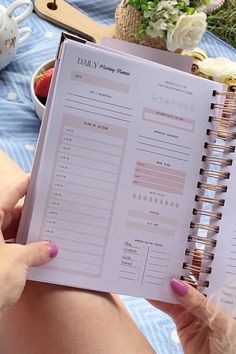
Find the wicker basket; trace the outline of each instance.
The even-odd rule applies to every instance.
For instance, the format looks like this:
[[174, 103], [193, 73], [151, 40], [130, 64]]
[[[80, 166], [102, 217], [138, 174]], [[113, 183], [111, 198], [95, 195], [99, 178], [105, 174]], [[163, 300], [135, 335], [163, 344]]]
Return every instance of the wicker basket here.
[[147, 35], [143, 36], [139, 41], [136, 37], [136, 33], [139, 31], [140, 27], [141, 16], [138, 10], [132, 6], [128, 4], [128, 0], [122, 0], [120, 4], [116, 7], [115, 18], [116, 23], [115, 28], [115, 33], [114, 37], [125, 41], [137, 43], [147, 46], [161, 49], [166, 51], [166, 44], [164, 40], [160, 38], [152, 38]]

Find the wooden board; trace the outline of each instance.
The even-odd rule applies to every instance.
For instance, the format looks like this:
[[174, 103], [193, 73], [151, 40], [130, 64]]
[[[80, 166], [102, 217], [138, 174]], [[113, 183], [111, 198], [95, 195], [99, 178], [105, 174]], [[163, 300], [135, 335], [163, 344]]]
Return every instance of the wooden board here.
[[104, 37], [113, 37], [114, 31], [114, 25], [107, 26], [103, 26], [98, 23], [86, 15], [63, 0], [35, 0], [35, 11], [38, 15], [46, 20], [55, 24], [63, 28], [84, 38], [100, 43], [103, 36]]

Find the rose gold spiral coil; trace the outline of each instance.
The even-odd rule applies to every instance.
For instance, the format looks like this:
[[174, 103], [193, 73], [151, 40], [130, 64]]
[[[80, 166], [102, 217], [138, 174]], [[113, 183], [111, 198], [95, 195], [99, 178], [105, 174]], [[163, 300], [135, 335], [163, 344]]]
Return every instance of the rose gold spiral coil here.
[[213, 149], [214, 151], [218, 151], [224, 153], [231, 153], [235, 152], [235, 146], [231, 145], [221, 145], [213, 143], [205, 142], [204, 147], [204, 148], [209, 149]]
[[236, 98], [236, 94], [234, 90], [230, 91], [221, 91], [213, 90], [213, 96], [220, 95], [221, 95], [231, 98]]
[[214, 164], [224, 166], [231, 166], [232, 164], [232, 159], [219, 157], [203, 155], [202, 157], [202, 161], [212, 164]]
[[185, 255], [193, 257], [196, 259], [203, 260], [211, 260], [211, 262], [214, 258], [214, 254], [212, 253], [201, 250], [198, 249], [196, 253], [196, 250], [192, 249], [186, 249], [185, 251]]
[[236, 132], [232, 132], [224, 130], [218, 129], [220, 130], [217, 130], [207, 129], [207, 133], [206, 134], [210, 136], [214, 136], [217, 137], [224, 139], [231, 140], [235, 140], [236, 138]]
[[227, 186], [223, 185], [218, 185], [207, 183], [202, 182], [198, 182], [197, 188], [198, 186], [198, 188], [210, 190], [218, 193], [225, 193], [227, 190]]
[[229, 179], [230, 175], [230, 173], [226, 171], [216, 171], [208, 169], [203, 169], [201, 168], [199, 173], [201, 174], [199, 175], [205, 175], [203, 176], [211, 177], [219, 179]]
[[200, 273], [210, 274], [212, 269], [213, 268], [209, 267], [198, 266], [185, 262], [183, 264], [183, 269], [186, 269], [193, 272]]
[[214, 212], [201, 209], [194, 208], [193, 211], [193, 213], [194, 215], [207, 216], [211, 218], [214, 218], [220, 220], [222, 217], [222, 213], [220, 212]]
[[202, 196], [196, 195], [195, 197], [195, 201], [203, 203], [207, 203], [218, 206], [223, 206], [225, 202], [225, 200], [224, 199], [210, 198], [212, 197]]
[[230, 119], [223, 116], [219, 117], [209, 116], [209, 122], [218, 122], [222, 125], [227, 127], [231, 127], [236, 125], [236, 120], [234, 119]]
[[219, 226], [215, 225], [204, 224], [202, 223], [191, 222], [190, 224], [190, 228], [195, 229], [200, 229], [205, 230], [211, 232], [218, 233], [219, 231]]
[[231, 114], [232, 112], [236, 110], [236, 106], [234, 103], [233, 105], [233, 101], [232, 99], [232, 104], [226, 103], [211, 103], [211, 109], [218, 109], [223, 110], [227, 115], [227, 113]]
[[190, 277], [185, 276], [181, 276], [180, 278], [182, 281], [186, 281], [189, 284], [195, 287], [208, 287], [209, 285], [209, 281], [207, 281], [195, 280]]
[[206, 245], [213, 247], [216, 247], [217, 241], [218, 240], [213, 239], [205, 238], [207, 237], [197, 236], [189, 235], [188, 238], [188, 242], [192, 242], [197, 243], [195, 242]]

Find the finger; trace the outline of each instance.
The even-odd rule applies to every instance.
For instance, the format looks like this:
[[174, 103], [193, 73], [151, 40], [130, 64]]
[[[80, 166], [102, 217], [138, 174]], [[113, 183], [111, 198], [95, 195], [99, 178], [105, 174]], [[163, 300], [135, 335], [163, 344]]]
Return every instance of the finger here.
[[22, 177], [15, 182], [15, 183], [8, 187], [0, 191], [0, 227], [2, 226], [3, 218], [5, 214], [13, 209], [13, 208], [17, 203], [26, 193], [28, 185], [29, 179], [29, 175], [25, 175], [27, 176]]
[[53, 242], [49, 242], [43, 241], [41, 242], [36, 242], [28, 244], [24, 246], [25, 248], [26, 260], [28, 267], [40, 266], [48, 262], [57, 256], [58, 252], [58, 248]]
[[206, 325], [210, 327], [213, 330], [223, 331], [223, 326], [228, 323], [228, 316], [220, 309], [216, 306], [197, 290], [188, 284], [179, 280], [173, 279], [171, 282], [171, 287], [181, 304], [186, 310], [199, 319]]
[[12, 211], [4, 215], [4, 219], [2, 225], [2, 231], [5, 239], [9, 238], [13, 238], [15, 237], [17, 232], [21, 214], [22, 210], [22, 206], [18, 205], [12, 209]]
[[10, 184], [15, 182], [15, 180], [26, 174], [16, 163], [15, 161], [10, 158], [7, 154], [0, 150], [0, 183], [1, 189], [5, 188], [6, 187]]

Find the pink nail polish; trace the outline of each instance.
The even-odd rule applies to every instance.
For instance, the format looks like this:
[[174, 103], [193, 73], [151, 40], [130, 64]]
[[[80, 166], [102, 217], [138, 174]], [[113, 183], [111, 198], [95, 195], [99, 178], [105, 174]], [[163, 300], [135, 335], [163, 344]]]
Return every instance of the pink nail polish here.
[[49, 257], [52, 258], [56, 257], [58, 253], [58, 248], [55, 243], [51, 242], [49, 243], [48, 243], [47, 247], [48, 249]]
[[181, 281], [176, 279], [172, 279], [170, 283], [170, 285], [172, 289], [175, 293], [177, 295], [182, 297], [186, 295], [188, 291], [188, 285], [185, 283]]

